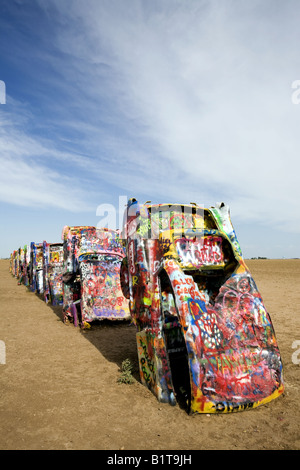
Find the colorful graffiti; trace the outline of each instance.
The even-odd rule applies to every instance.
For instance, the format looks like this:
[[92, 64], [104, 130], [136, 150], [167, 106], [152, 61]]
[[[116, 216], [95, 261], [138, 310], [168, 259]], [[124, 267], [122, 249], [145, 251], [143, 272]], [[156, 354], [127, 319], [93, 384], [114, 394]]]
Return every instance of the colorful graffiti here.
[[64, 241], [63, 308], [65, 321], [70, 321], [77, 325], [86, 326], [93, 321], [106, 319], [113, 320], [128, 320], [130, 316], [128, 302], [123, 295], [120, 284], [120, 268], [121, 262], [124, 257], [124, 249], [117, 232], [109, 229], [100, 229], [93, 227], [65, 227], [62, 236]]
[[130, 312], [137, 329], [137, 340], [141, 380], [160, 400], [172, 404], [178, 403], [192, 413], [214, 413], [240, 411], [266, 403], [282, 394], [284, 386], [281, 359], [271, 320], [253, 278], [243, 259], [241, 249], [231, 222], [228, 206], [222, 204], [209, 209], [191, 205], [149, 204], [141, 205], [135, 200], [130, 200], [125, 212], [122, 236], [126, 247], [126, 257], [123, 261], [120, 274], [123, 293], [130, 301]]
[[277, 398], [284, 391], [282, 362], [272, 322], [253, 278], [243, 258], [242, 252], [230, 219], [229, 208], [223, 203], [210, 208], [202, 208], [194, 204], [140, 204], [132, 198], [125, 211], [122, 235], [117, 231], [86, 226], [63, 227], [62, 243], [32, 243], [14, 251], [10, 258], [10, 271], [20, 284], [28, 286], [31, 291], [44, 295], [45, 302], [62, 306], [64, 321], [85, 327], [98, 320], [132, 320], [136, 327], [136, 337], [141, 381], [152, 391], [159, 401], [181, 406], [191, 413], [226, 413], [251, 409]]
[[43, 266], [43, 243], [39, 243], [31, 242], [30, 249], [30, 259], [29, 280], [29, 284], [31, 291], [35, 292], [38, 294], [43, 294], [44, 290]]
[[24, 248], [24, 253], [23, 272], [23, 283], [25, 286], [29, 286], [29, 281], [30, 263], [30, 245], [25, 245]]
[[19, 258], [19, 250], [14, 250], [11, 255], [10, 260], [10, 270], [13, 276], [17, 278], [18, 278], [18, 274]]
[[81, 236], [81, 231], [90, 228], [86, 226], [75, 226], [71, 227], [65, 226], [63, 229], [62, 235], [64, 259], [63, 264], [63, 274], [62, 278], [63, 282], [63, 314], [65, 322], [72, 322], [77, 326], [78, 319], [77, 308], [77, 303], [80, 302], [80, 278], [78, 272], [78, 242]]
[[63, 305], [63, 285], [62, 281], [63, 267], [63, 243], [47, 243], [45, 240], [43, 243], [43, 271], [44, 293], [45, 302], [48, 303], [49, 302], [53, 305]]

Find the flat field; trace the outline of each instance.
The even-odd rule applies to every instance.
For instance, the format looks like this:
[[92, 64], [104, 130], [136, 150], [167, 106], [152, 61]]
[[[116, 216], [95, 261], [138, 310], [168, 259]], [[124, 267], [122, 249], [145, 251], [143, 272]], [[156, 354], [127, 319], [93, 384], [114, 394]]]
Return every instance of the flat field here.
[[[135, 327], [128, 323], [101, 324], [84, 331], [62, 322], [61, 307], [47, 306], [41, 298], [22, 285], [9, 273], [9, 260], [0, 260], [0, 345], [2, 349], [2, 362], [0, 366], [0, 450], [156, 450], [271, 450], [300, 450], [300, 260], [261, 260], [246, 260], [272, 320], [283, 362], [285, 389], [284, 395], [258, 408], [236, 413], [219, 415], [187, 415], [181, 408], [159, 403], [151, 392], [140, 383], [138, 375]], [[131, 385], [118, 383], [122, 361], [128, 358], [134, 365], [135, 383]]]

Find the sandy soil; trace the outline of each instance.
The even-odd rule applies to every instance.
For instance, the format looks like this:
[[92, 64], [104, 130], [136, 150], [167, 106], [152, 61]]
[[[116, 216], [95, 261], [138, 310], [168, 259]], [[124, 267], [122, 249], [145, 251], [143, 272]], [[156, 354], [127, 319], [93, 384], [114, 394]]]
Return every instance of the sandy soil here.
[[[251, 260], [247, 262], [271, 316], [284, 365], [285, 394], [270, 403], [252, 410], [227, 415], [187, 415], [182, 409], [158, 402], [152, 393], [141, 384], [138, 378], [135, 327], [129, 324], [102, 324], [84, 331], [62, 322], [61, 308], [47, 306], [39, 296], [31, 292], [10, 274], [8, 260], [0, 260], [0, 340], [6, 344], [6, 364], [0, 364], [0, 450], [58, 449], [141, 450], [198, 450], [239, 449], [300, 450], [299, 409], [300, 347], [293, 349], [294, 340], [300, 341], [300, 260]], [[127, 358], [134, 364], [136, 381], [133, 385], [119, 384], [121, 362]]]

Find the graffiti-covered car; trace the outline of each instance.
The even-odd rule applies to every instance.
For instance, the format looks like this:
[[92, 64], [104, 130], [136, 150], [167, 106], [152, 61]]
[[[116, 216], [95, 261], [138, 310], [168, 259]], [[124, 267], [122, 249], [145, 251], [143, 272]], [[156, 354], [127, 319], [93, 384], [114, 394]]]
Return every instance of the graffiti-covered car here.
[[27, 286], [29, 285], [29, 274], [30, 252], [30, 248], [28, 245], [24, 245], [24, 248], [20, 248], [12, 252], [10, 256], [10, 271], [14, 277], [18, 278], [19, 280], [18, 284], [23, 284]]
[[45, 240], [43, 243], [43, 271], [44, 293], [44, 298], [46, 303], [50, 302], [53, 305], [63, 305], [63, 288], [62, 284], [63, 264], [63, 243], [47, 243]]
[[123, 295], [120, 284], [120, 268], [124, 253], [124, 248], [116, 231], [104, 228], [88, 227], [76, 229], [68, 227], [64, 229], [65, 256], [64, 287], [68, 295], [64, 299], [64, 318], [70, 320], [76, 325], [86, 326], [94, 321], [107, 319], [112, 320], [128, 320], [130, 316], [128, 302]]
[[29, 286], [29, 280], [30, 262], [30, 245], [24, 245], [24, 252], [23, 271], [23, 282], [25, 286]]
[[76, 302], [80, 302], [80, 279], [78, 271], [78, 255], [77, 257], [79, 239], [80, 239], [82, 231], [89, 228], [88, 226], [82, 226], [81, 225], [72, 227], [66, 226], [63, 228], [62, 235], [64, 259], [63, 264], [63, 274], [62, 278], [63, 282], [63, 316], [65, 322], [72, 321], [77, 325], [77, 320], [76, 307], [75, 309]]
[[15, 277], [15, 273], [16, 269], [15, 270], [16, 258], [16, 250], [14, 250], [10, 255], [10, 265], [9, 269], [12, 275]]
[[76, 304], [80, 302], [81, 293], [80, 282], [80, 277], [78, 271], [78, 245], [83, 230], [89, 229], [89, 226], [65, 226], [62, 231], [63, 251], [64, 256], [63, 265], [63, 274], [62, 278], [63, 282], [63, 312], [64, 322], [74, 322], [77, 327], [77, 315]]
[[30, 259], [29, 280], [29, 284], [30, 290], [39, 294], [43, 294], [44, 290], [43, 266], [43, 243], [39, 243], [31, 242], [30, 247]]
[[11, 272], [14, 277], [18, 278], [19, 276], [19, 248], [18, 250], [14, 250], [11, 255]]
[[283, 393], [282, 361], [271, 320], [252, 276], [243, 259], [241, 249], [231, 222], [229, 208], [223, 203], [210, 208], [201, 208], [195, 204], [141, 204], [131, 198], [125, 211], [122, 236], [126, 247], [126, 255], [121, 266], [121, 283], [124, 295], [130, 300], [131, 315], [137, 329], [137, 345], [141, 380], [156, 396], [159, 401], [180, 405], [190, 413], [222, 413], [246, 410], [268, 402]]

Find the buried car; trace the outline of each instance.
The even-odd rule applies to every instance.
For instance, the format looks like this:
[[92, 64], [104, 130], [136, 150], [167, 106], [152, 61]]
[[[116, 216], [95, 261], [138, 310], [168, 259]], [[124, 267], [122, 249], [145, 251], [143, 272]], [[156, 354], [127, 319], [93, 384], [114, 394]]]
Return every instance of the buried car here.
[[43, 243], [43, 271], [44, 293], [44, 298], [46, 303], [50, 302], [54, 306], [63, 304], [63, 290], [62, 283], [63, 261], [63, 243], [47, 243], [45, 240]]
[[17, 250], [15, 250], [11, 253], [10, 258], [10, 269], [9, 267], [11, 274], [15, 277], [16, 277], [16, 273], [17, 259]]
[[39, 294], [43, 294], [44, 290], [43, 266], [43, 243], [39, 243], [31, 242], [30, 247], [30, 256], [29, 279], [29, 284], [30, 290]]
[[282, 394], [284, 388], [281, 357], [270, 317], [250, 272], [243, 259], [241, 249], [231, 222], [228, 206], [222, 203], [208, 209], [201, 208], [195, 204], [141, 204], [131, 198], [125, 211], [122, 236], [126, 247], [126, 256], [122, 263], [120, 275], [123, 293], [130, 301], [131, 315], [137, 329], [137, 345], [141, 380], [156, 396], [159, 401], [180, 405], [190, 413], [216, 413], [240, 411], [266, 403]]
[[28, 245], [24, 245], [24, 249], [20, 248], [18, 250], [14, 250], [10, 257], [10, 271], [13, 275], [15, 277], [19, 279], [18, 284], [23, 284], [28, 287], [29, 283], [29, 276], [30, 254], [30, 248]]
[[19, 276], [20, 267], [19, 254], [20, 249], [17, 249], [16, 251], [15, 249], [11, 255], [11, 272], [14, 277], [18, 278]]
[[24, 245], [24, 252], [23, 271], [23, 281], [22, 281], [25, 286], [29, 286], [29, 278], [30, 260], [30, 245]]
[[97, 320], [129, 320], [130, 316], [128, 301], [123, 295], [120, 284], [120, 268], [124, 253], [124, 248], [116, 231], [105, 228], [101, 229], [94, 227], [65, 227], [63, 234], [65, 249], [65, 269], [63, 277], [64, 283], [64, 318], [84, 327]]
[[78, 274], [78, 263], [77, 258], [78, 244], [82, 231], [90, 228], [87, 226], [64, 226], [62, 234], [64, 259], [63, 264], [63, 274], [62, 278], [63, 282], [63, 314], [64, 322], [74, 322], [77, 327], [77, 315], [76, 302], [80, 302], [80, 278]]

